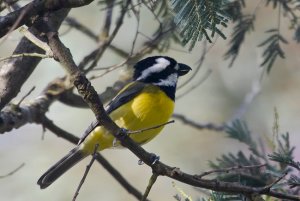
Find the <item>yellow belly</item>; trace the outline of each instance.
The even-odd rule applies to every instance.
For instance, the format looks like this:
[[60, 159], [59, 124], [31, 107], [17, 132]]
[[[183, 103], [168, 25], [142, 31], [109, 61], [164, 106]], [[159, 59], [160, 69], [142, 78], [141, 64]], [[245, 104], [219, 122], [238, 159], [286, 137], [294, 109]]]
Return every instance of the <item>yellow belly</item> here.
[[[144, 92], [134, 98], [133, 100], [118, 108], [110, 114], [111, 119], [120, 127], [125, 128], [128, 130], [133, 131], [148, 128], [162, 124], [167, 122], [171, 116], [173, 112], [174, 108], [174, 101], [169, 98], [165, 93], [152, 86], [145, 89]], [[97, 127], [89, 134], [81, 145], [84, 152], [92, 153], [96, 144], [99, 144], [99, 151], [114, 146], [119, 146], [119, 142], [116, 143], [113, 135], [106, 131], [102, 126]], [[160, 128], [153, 129], [140, 133], [129, 135], [133, 140], [140, 144], [144, 144], [154, 138], [164, 127], [158, 127]]]

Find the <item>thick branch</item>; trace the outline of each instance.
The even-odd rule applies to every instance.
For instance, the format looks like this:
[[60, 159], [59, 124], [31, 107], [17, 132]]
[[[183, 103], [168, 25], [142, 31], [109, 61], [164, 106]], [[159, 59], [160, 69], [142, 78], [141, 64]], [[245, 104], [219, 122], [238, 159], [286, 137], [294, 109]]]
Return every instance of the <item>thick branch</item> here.
[[[35, 57], [20, 57], [11, 59], [3, 64], [0, 69], [0, 110], [16, 96], [19, 92], [21, 87], [31, 74], [35, 68], [41, 60], [41, 58]], [[50, 15], [48, 20], [47, 20], [35, 23], [33, 27], [29, 30], [31, 31], [44, 29], [43, 27], [50, 24], [53, 29], [58, 30], [62, 22], [67, 15], [69, 11], [65, 9], [51, 14]], [[36, 53], [43, 53], [45, 52], [24, 37], [20, 42], [13, 53], [14, 54], [31, 53], [35, 52]], [[1, 33], [1, 27], [0, 30]]]
[[[47, 12], [59, 10], [65, 8], [71, 8], [84, 6], [89, 4], [94, 0], [63, 0], [65, 1], [57, 0], [36, 0], [32, 2], [13, 12], [12, 12], [1, 18], [0, 23], [0, 38], [7, 34], [10, 31], [14, 31], [12, 30], [16, 29], [25, 24], [29, 26], [31, 26], [35, 21], [37, 19], [41, 16]], [[22, 16], [22, 18], [18, 20], [19, 16]]]
[[217, 191], [232, 193], [249, 195], [250, 194], [259, 194], [272, 196], [278, 198], [286, 199], [295, 200], [299, 201], [300, 196], [294, 195], [290, 195], [274, 191], [269, 188], [263, 187], [252, 187], [243, 185], [238, 183], [228, 182], [224, 182], [216, 180], [210, 180], [202, 179], [195, 175], [188, 174], [181, 171], [177, 168], [171, 167], [167, 165], [160, 162], [158, 162], [151, 167], [155, 173], [175, 179], [184, 183], [189, 184], [193, 186], [212, 190]]
[[70, 76], [71, 83], [73, 83], [78, 90], [79, 94], [84, 97], [83, 98], [95, 114], [98, 121], [99, 121], [100, 125], [104, 125], [105, 121], [105, 127], [112, 133], [119, 133], [119, 129], [117, 125], [107, 116], [102, 104], [97, 93], [91, 84], [87, 79], [84, 74], [81, 73], [75, 63], [70, 52], [59, 39], [57, 34], [53, 32], [47, 33], [49, 45], [53, 52], [55, 58], [59, 60], [62, 65]]
[[0, 133], [8, 132], [14, 128], [18, 128], [28, 123], [34, 123], [39, 122], [48, 110], [48, 109], [51, 104], [66, 88], [64, 79], [56, 79], [48, 85], [38, 97], [27, 104], [15, 105], [12, 104], [7, 106], [1, 111], [0, 116]]

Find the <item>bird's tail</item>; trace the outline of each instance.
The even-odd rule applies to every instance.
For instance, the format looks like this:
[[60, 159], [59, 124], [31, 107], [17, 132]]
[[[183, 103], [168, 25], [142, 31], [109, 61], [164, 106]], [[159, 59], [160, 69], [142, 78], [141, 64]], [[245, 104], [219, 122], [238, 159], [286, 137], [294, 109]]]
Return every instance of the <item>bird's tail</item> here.
[[51, 167], [40, 177], [37, 183], [40, 187], [42, 189], [46, 188], [50, 185], [63, 174], [77, 163], [83, 159], [88, 155], [84, 153], [78, 148], [80, 147], [77, 147], [73, 149], [64, 157]]

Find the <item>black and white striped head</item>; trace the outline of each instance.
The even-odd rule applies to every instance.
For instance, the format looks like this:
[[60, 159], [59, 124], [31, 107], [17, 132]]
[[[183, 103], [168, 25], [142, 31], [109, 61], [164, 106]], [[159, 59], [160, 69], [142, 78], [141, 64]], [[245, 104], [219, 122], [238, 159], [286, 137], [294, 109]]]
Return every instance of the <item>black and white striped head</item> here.
[[148, 83], [158, 86], [166, 92], [169, 97], [173, 99], [175, 98], [175, 94], [177, 81], [179, 76], [182, 76], [188, 73], [192, 69], [186, 65], [181, 63], [177, 63], [177, 61], [172, 58], [165, 56], [152, 56], [154, 57], [149, 57], [142, 60], [137, 63], [134, 67], [134, 73], [133, 80]]

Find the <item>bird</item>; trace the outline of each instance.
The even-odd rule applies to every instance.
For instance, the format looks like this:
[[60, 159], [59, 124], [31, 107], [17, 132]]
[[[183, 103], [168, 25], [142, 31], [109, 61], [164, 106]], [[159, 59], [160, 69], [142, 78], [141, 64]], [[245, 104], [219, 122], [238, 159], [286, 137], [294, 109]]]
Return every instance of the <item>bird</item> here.
[[[151, 56], [137, 62], [133, 67], [133, 78], [131, 82], [121, 89], [117, 95], [111, 100], [105, 108], [106, 112], [115, 123], [121, 128], [131, 131], [136, 131], [142, 129], [154, 127], [166, 123], [173, 114], [177, 81], [179, 77], [187, 74], [192, 69], [187, 64], [179, 63], [174, 59], [167, 56]], [[113, 135], [107, 131], [104, 127], [99, 125], [99, 122], [95, 119], [83, 134], [76, 147], [72, 149], [69, 153], [51, 167], [39, 178], [37, 183], [41, 189], [45, 189], [72, 167], [87, 156], [92, 155], [95, 151], [95, 146], [97, 146], [97, 151], [101, 151], [105, 149], [116, 147], [121, 147], [121, 143], [117, 141]], [[153, 129], [149, 129], [144, 132], [128, 135], [137, 143], [142, 145], [150, 141], [161, 132], [163, 126]]]

